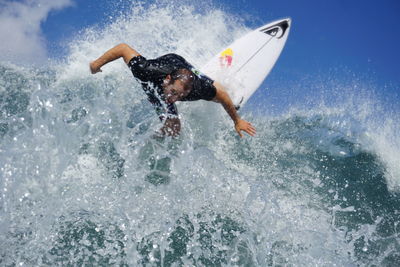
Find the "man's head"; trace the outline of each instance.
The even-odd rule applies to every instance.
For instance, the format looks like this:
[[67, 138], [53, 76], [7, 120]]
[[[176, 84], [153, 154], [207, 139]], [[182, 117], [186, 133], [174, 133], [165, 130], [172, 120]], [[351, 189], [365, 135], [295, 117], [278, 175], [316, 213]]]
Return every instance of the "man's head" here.
[[187, 69], [179, 69], [174, 71], [165, 77], [163, 84], [165, 99], [167, 103], [173, 103], [185, 97], [189, 94], [192, 89], [194, 80], [194, 76], [193, 72]]

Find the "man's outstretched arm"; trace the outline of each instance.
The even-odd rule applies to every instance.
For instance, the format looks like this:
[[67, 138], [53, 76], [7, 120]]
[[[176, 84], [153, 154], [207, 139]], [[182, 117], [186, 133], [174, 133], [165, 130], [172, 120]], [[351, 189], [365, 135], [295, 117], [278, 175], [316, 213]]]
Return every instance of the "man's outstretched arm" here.
[[235, 126], [235, 130], [236, 130], [240, 137], [243, 137], [241, 131], [244, 131], [253, 137], [256, 133], [256, 129], [250, 123], [246, 121], [241, 119], [237, 112], [231, 99], [229, 95], [225, 90], [223, 86], [217, 82], [214, 82], [213, 85], [215, 86], [216, 90], [216, 95], [212, 101], [216, 102], [221, 103], [224, 108], [234, 122]]
[[124, 43], [122, 43], [105, 52], [104, 54], [94, 61], [93, 60], [90, 64], [90, 69], [92, 74], [103, 71], [100, 68], [104, 65], [110, 62], [120, 58], [123, 57], [124, 60], [127, 65], [131, 59], [136, 56], [137, 56], [141, 55], [135, 50], [128, 45]]

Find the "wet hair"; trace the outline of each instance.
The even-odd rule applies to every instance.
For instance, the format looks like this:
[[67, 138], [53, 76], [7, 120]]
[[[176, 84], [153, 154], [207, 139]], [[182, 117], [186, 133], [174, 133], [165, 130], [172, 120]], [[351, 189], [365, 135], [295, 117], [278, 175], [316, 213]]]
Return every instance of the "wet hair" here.
[[177, 80], [179, 80], [183, 83], [185, 92], [186, 91], [191, 91], [194, 81], [194, 73], [191, 71], [187, 69], [183, 68], [184, 69], [179, 69], [175, 70], [170, 74], [171, 78], [171, 83], [173, 83]]

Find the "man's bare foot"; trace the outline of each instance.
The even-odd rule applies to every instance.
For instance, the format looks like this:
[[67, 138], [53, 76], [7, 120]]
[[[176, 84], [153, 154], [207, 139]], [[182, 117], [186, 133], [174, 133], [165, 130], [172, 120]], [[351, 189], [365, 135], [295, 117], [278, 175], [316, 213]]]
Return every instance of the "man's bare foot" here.
[[92, 61], [89, 65], [90, 65], [90, 70], [92, 74], [99, 73], [97, 72], [102, 72], [102, 71], [97, 65], [95, 62], [96, 61]]

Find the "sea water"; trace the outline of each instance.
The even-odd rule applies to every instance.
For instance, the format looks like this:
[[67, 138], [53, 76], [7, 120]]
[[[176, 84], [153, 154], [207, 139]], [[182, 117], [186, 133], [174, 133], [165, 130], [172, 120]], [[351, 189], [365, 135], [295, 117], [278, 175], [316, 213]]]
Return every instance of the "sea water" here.
[[149, 59], [173, 51], [199, 67], [226, 45], [249, 30], [234, 15], [216, 8], [197, 8], [192, 5], [134, 5], [126, 8], [120, 15], [101, 28], [88, 28], [69, 44], [69, 53], [65, 60], [40, 69], [18, 67], [4, 62], [0, 64], [0, 266], [229, 266], [400, 266], [400, 260], [400, 152], [398, 114], [389, 112], [377, 119], [377, 103], [370, 99], [361, 107], [350, 102], [335, 106], [317, 105], [310, 111], [306, 108], [292, 108], [274, 116], [255, 111], [251, 100], [241, 114], [257, 127], [257, 137], [240, 139], [234, 131], [232, 123], [220, 106], [204, 102], [178, 103], [182, 124], [182, 134], [176, 139], [160, 137], [154, 133], [162, 126], [141, 88], [121, 60], [103, 67], [103, 74], [89, 75], [88, 63], [119, 42], [128, 43]]

